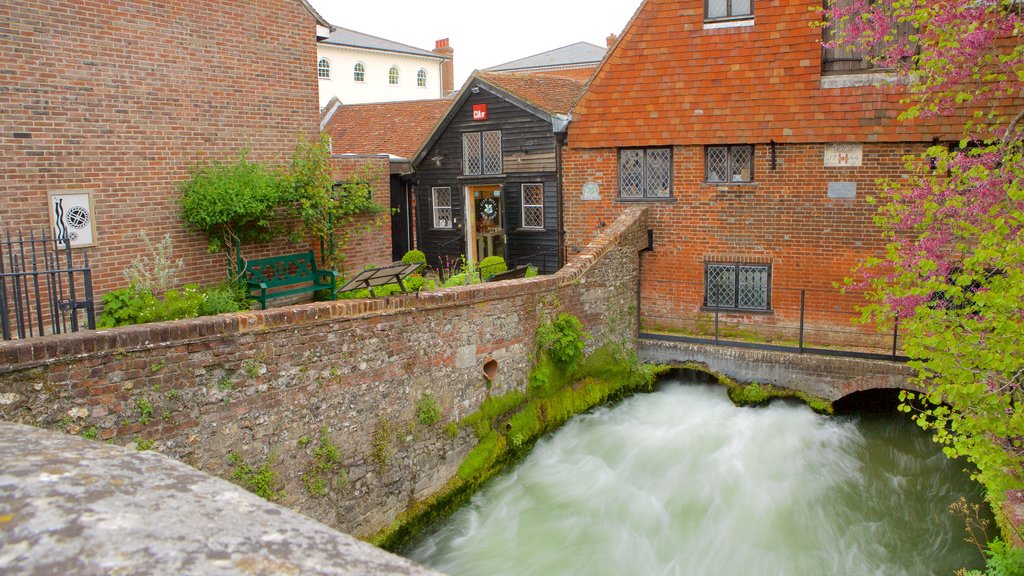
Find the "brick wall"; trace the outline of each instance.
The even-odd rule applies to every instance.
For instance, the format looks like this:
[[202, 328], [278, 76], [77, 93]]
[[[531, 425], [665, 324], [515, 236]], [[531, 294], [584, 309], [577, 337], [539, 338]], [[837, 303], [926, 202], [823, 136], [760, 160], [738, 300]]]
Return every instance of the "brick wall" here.
[[[440, 431], [443, 423], [474, 411], [486, 396], [524, 387], [534, 350], [534, 336], [539, 322], [562, 309], [578, 315], [594, 338], [590, 348], [614, 340], [634, 345], [638, 252], [645, 242], [646, 210], [634, 206], [555, 275], [372, 300], [328, 302], [68, 335], [0, 343], [0, 419], [79, 433], [95, 428], [98, 438], [121, 444], [152, 440], [157, 450], [222, 477], [232, 473], [227, 454], [237, 452], [253, 466], [271, 457], [283, 481], [284, 504], [337, 528], [354, 533], [373, 532], [390, 522], [409, 502], [426, 497], [450, 479], [475, 440], [468, 430], [453, 440]], [[307, 492], [300, 476], [309, 470], [322, 427], [340, 448], [349, 483], [318, 499]], [[427, 391], [437, 396], [443, 413], [441, 423], [430, 428], [417, 424], [415, 403]], [[382, 468], [375, 457], [374, 440], [383, 428], [391, 456]], [[489, 384], [482, 375], [483, 362], [493, 358], [500, 364], [495, 381]]]
[[[902, 156], [923, 151], [923, 144], [864, 144], [862, 167], [824, 168], [824, 144], [779, 144], [776, 149], [776, 169], [771, 168], [771, 146], [755, 146], [754, 184], [717, 185], [704, 183], [704, 148], [700, 146], [673, 146], [673, 187], [671, 200], [644, 202], [650, 209], [649, 224], [655, 235], [654, 251], [643, 255], [641, 310], [645, 326], [689, 327], [702, 316], [705, 261], [771, 264], [772, 315], [743, 315], [745, 323], [792, 326], [799, 322], [800, 289], [806, 289], [809, 307], [805, 320], [810, 324], [838, 324], [850, 328], [855, 306], [865, 304], [861, 294], [841, 295], [833, 284], [853, 275], [853, 270], [864, 257], [884, 254], [884, 242], [872, 219], [875, 211], [866, 198], [876, 193], [876, 178], [899, 178], [904, 171]], [[618, 200], [617, 149], [569, 149], [564, 152], [565, 196], [565, 224], [570, 255], [626, 209], [639, 203]], [[829, 198], [828, 182], [854, 182], [857, 187], [855, 198]], [[601, 200], [582, 201], [582, 186], [589, 181], [599, 184]]]
[[[349, 228], [349, 234], [344, 251], [345, 256], [343, 268], [335, 268], [342, 273], [348, 279], [368, 264], [385, 265], [391, 262], [391, 216], [388, 211], [378, 215], [357, 217]], [[388, 156], [374, 155], [370, 156], [334, 155], [331, 160], [335, 181], [343, 181], [353, 177], [369, 179], [374, 191], [374, 201], [386, 208], [390, 207], [390, 186], [389, 175], [390, 165]]]
[[[186, 260], [183, 282], [216, 283], [224, 278], [225, 263], [221, 256], [206, 254], [204, 235], [185, 229], [179, 215], [177, 184], [187, 179], [189, 167], [202, 161], [231, 159], [245, 148], [253, 159], [283, 164], [289, 159], [298, 135], [315, 136], [318, 128], [315, 22], [300, 0], [178, 0], [172, 1], [8, 0], [0, 4], [0, 174], [0, 228], [49, 227], [47, 193], [56, 191], [89, 190], [93, 195], [97, 245], [89, 249], [98, 294], [123, 285], [122, 271], [143, 248], [137, 232], [145, 229], [155, 241], [167, 233], [173, 238], [176, 256]], [[304, 249], [304, 245], [246, 247], [251, 258]]]

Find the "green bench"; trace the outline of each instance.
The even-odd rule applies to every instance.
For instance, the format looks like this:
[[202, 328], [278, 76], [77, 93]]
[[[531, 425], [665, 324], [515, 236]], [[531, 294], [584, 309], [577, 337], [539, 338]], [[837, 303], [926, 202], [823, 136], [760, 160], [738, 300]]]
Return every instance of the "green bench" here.
[[[266, 300], [322, 290], [329, 290], [333, 300], [339, 274], [332, 270], [318, 269], [313, 251], [308, 252], [256, 259], [245, 261], [242, 278], [251, 292], [261, 304], [261, 309], [266, 309]], [[273, 293], [268, 291], [274, 289]]]

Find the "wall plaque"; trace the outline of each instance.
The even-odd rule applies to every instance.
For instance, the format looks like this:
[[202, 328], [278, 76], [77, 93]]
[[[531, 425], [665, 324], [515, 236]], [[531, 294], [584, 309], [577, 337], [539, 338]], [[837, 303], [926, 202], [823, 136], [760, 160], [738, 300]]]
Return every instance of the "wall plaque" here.
[[582, 188], [582, 200], [600, 200], [600, 189], [598, 183], [591, 181], [584, 184]]
[[857, 182], [828, 182], [828, 198], [856, 198]]
[[858, 167], [862, 165], [862, 144], [838, 143], [825, 144], [824, 163], [824, 167]]
[[49, 193], [49, 213], [52, 230], [57, 238], [69, 237], [71, 246], [76, 248], [92, 246], [95, 242], [95, 222], [90, 191], [62, 191]]

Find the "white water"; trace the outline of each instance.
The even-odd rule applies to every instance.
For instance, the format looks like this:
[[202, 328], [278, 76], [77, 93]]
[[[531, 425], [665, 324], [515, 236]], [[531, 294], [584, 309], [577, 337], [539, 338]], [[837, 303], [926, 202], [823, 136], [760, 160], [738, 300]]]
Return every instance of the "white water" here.
[[982, 564], [977, 550], [963, 542], [963, 524], [946, 510], [961, 494], [976, 502], [979, 494], [956, 463], [950, 463], [919, 429], [899, 415], [876, 418], [829, 418], [818, 416], [805, 407], [777, 402], [763, 409], [735, 408], [721, 388], [668, 382], [658, 393], [636, 396], [615, 407], [577, 417], [559, 432], [539, 443], [528, 458], [515, 469], [490, 483], [472, 502], [414, 545], [407, 556], [450, 575], [697, 575], [701, 576], [900, 575], [952, 574], [957, 568]]

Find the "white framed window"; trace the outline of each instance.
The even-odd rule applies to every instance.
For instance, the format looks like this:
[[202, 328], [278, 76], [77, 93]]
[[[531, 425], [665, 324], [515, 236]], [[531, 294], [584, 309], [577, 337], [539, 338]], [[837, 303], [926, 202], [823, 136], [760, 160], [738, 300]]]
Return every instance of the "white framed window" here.
[[331, 75], [331, 66], [330, 61], [326, 58], [320, 58], [318, 62], [317, 71], [319, 79], [330, 79]]
[[705, 267], [705, 289], [704, 306], [711, 308], [724, 308], [744, 310], [762, 311], [771, 310], [771, 265], [758, 264], [708, 263]]
[[437, 229], [453, 229], [452, 201], [451, 187], [432, 187], [433, 214], [433, 227]]
[[754, 148], [750, 145], [732, 145], [728, 146], [706, 146], [705, 181], [711, 183], [722, 183], [739, 182], [748, 183], [754, 181]]
[[365, 82], [365, 65], [361, 62], [357, 62], [353, 68], [353, 80], [360, 83]]
[[400, 72], [398, 66], [391, 66], [389, 70], [388, 76], [388, 80], [390, 85], [398, 85], [400, 78]]
[[542, 183], [530, 183], [522, 185], [522, 227], [532, 229], [544, 229], [544, 188]]
[[472, 132], [463, 134], [463, 174], [468, 175], [488, 175], [501, 174], [503, 169], [502, 146], [502, 140], [501, 131], [487, 131], [485, 132]]
[[417, 86], [424, 89], [427, 85], [427, 73], [426, 69], [421, 69], [417, 73]]

